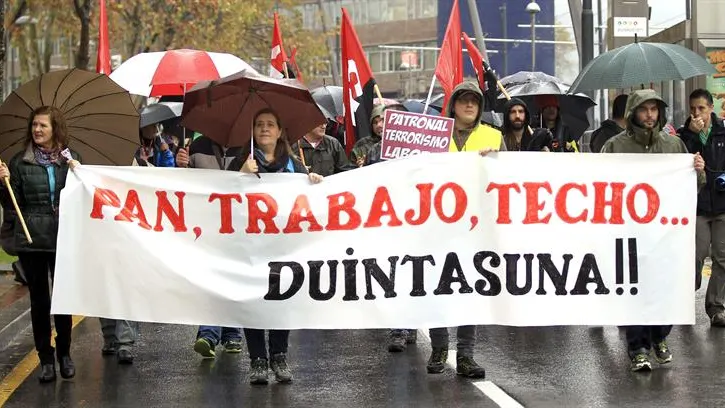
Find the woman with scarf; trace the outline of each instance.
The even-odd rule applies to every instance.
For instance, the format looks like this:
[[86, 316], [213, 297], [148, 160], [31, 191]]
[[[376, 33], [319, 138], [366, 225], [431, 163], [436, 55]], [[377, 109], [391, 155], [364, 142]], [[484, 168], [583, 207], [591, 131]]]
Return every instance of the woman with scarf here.
[[[41, 365], [40, 382], [51, 382], [56, 379], [55, 360], [59, 362], [61, 377], [68, 379], [75, 376], [75, 367], [70, 355], [72, 317], [68, 315], [55, 315], [56, 349], [51, 346], [51, 323], [50, 319], [51, 299], [47, 276], [53, 277], [54, 273], [58, 225], [58, 215], [61, 191], [65, 185], [68, 169], [75, 167], [80, 159], [78, 154], [67, 149], [68, 141], [68, 131], [62, 112], [54, 107], [44, 106], [34, 110], [29, 120], [24, 150], [14, 156], [9, 163], [9, 168], [3, 162], [0, 166], [0, 178], [9, 177], [19, 208], [24, 216], [33, 243], [27, 241], [19, 221], [15, 221], [14, 231], [16, 248], [22, 266], [26, 274], [31, 303], [31, 317], [34, 341]], [[4, 202], [9, 202], [9, 194], [3, 184], [0, 191]]]
[[[266, 108], [256, 113], [253, 122], [254, 152], [250, 155], [248, 147], [241, 157], [248, 159], [242, 164], [239, 158], [230, 164], [230, 169], [238, 169], [244, 173], [301, 173], [308, 174], [306, 168], [292, 153], [287, 137], [284, 133], [279, 117], [274, 110]], [[269, 351], [265, 341], [265, 330], [244, 328], [244, 333], [251, 362], [250, 367], [249, 380], [251, 384], [268, 384], [268, 368], [273, 370], [276, 382], [287, 383], [292, 382], [292, 375], [287, 365], [286, 356], [288, 346], [289, 330], [269, 330]], [[312, 183], [320, 183], [324, 177], [314, 173], [310, 173], [309, 178]]]

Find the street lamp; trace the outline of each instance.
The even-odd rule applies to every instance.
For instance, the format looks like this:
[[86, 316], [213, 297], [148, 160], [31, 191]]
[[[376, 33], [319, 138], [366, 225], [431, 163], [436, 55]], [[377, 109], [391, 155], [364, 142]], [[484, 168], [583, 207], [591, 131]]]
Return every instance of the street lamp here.
[[536, 14], [541, 11], [540, 7], [535, 0], [531, 0], [531, 2], [526, 6], [526, 10], [531, 16], [531, 44], [532, 48], [531, 51], [532, 71], [536, 71], [535, 64], [535, 24]]

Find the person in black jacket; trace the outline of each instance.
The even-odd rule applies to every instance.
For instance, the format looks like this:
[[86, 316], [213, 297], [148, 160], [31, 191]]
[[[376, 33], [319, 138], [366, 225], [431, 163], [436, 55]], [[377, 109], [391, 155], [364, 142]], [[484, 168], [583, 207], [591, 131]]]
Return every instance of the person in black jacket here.
[[593, 132], [590, 141], [590, 150], [594, 153], [600, 153], [603, 146], [606, 141], [625, 130], [626, 126], [625, 112], [627, 100], [628, 98], [626, 94], [621, 94], [614, 99], [612, 107], [612, 118], [604, 121], [598, 129]]
[[[55, 363], [56, 355], [60, 366], [60, 373], [63, 378], [72, 378], [75, 374], [75, 367], [70, 355], [72, 317], [68, 315], [55, 315], [56, 349], [51, 346], [51, 323], [50, 319], [51, 299], [48, 282], [48, 273], [53, 279], [58, 231], [60, 194], [65, 185], [68, 169], [76, 166], [80, 158], [77, 153], [70, 151], [72, 160], [68, 160], [61, 154], [68, 146], [68, 131], [62, 112], [54, 107], [43, 106], [34, 110], [29, 120], [24, 150], [14, 156], [8, 165], [0, 164], [0, 178], [8, 177], [20, 209], [25, 219], [32, 243], [28, 242], [18, 219], [14, 225], [15, 247], [27, 277], [31, 303], [31, 318], [35, 345], [41, 364], [40, 382], [50, 382], [56, 380]], [[3, 185], [2, 190], [3, 202], [10, 202], [9, 193]]]
[[[283, 127], [278, 114], [272, 109], [266, 108], [259, 111], [255, 116], [253, 122], [254, 151], [251, 155], [248, 146], [241, 157], [246, 159], [243, 164], [239, 158], [230, 164], [230, 168], [237, 168], [244, 173], [300, 173], [307, 174], [307, 170], [304, 166], [292, 153], [286, 134], [282, 131]], [[249, 380], [251, 384], [268, 384], [268, 368], [274, 372], [276, 381], [282, 383], [288, 383], [292, 381], [292, 375], [287, 365], [286, 358], [290, 330], [269, 330], [269, 351], [265, 343], [265, 330], [244, 328], [244, 333], [251, 362], [250, 367]], [[310, 182], [317, 183], [322, 181], [323, 177], [315, 173], [309, 173]]]
[[683, 127], [678, 130], [678, 134], [687, 147], [689, 152], [701, 154], [706, 164], [706, 184], [698, 193], [696, 231], [696, 287], [699, 288], [701, 283], [701, 271], [705, 259], [711, 250], [712, 272], [708, 285], [705, 300], [705, 308], [712, 326], [725, 327], [725, 176], [725, 127], [722, 120], [715, 115], [712, 94], [704, 89], [696, 89], [689, 95], [690, 115]]

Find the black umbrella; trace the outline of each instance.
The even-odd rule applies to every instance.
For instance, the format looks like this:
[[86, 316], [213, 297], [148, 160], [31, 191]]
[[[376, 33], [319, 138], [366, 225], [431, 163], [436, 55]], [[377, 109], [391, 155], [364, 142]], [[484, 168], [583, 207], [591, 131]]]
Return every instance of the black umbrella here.
[[[587, 110], [597, 104], [590, 97], [584, 94], [571, 94], [567, 93], [569, 86], [560, 82], [531, 82], [526, 84], [510, 86], [507, 91], [512, 98], [518, 98], [524, 101], [532, 113], [540, 111], [543, 107], [537, 105], [537, 96], [553, 96], [557, 98], [559, 106], [559, 111], [563, 122], [568, 125], [574, 137], [578, 138], [589, 128], [590, 124], [587, 115]], [[497, 111], [502, 112], [507, 101], [505, 97], [501, 95], [497, 107]], [[540, 123], [531, 123], [532, 128], [539, 127]]]
[[[425, 105], [424, 101], [421, 101], [413, 99], [410, 99], [403, 102], [402, 104], [409, 112], [420, 113], [424, 113]], [[438, 115], [441, 113], [440, 110], [435, 107], [429, 104], [428, 109], [425, 113], [429, 115]]]
[[343, 96], [343, 88], [339, 86], [324, 86], [313, 89], [311, 92], [312, 97], [319, 107], [325, 116], [327, 118], [334, 121], [341, 117], [344, 117]]
[[146, 106], [141, 112], [140, 117], [140, 127], [142, 128], [152, 124], [158, 123], [181, 116], [183, 106], [183, 102], [162, 102]]

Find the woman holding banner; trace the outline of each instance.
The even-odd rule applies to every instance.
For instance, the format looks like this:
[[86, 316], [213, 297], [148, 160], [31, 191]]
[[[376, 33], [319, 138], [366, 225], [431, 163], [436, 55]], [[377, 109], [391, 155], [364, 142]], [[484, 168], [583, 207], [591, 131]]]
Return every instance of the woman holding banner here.
[[[26, 274], [31, 302], [31, 319], [35, 346], [41, 363], [40, 382], [51, 382], [56, 379], [55, 364], [56, 355], [59, 363], [61, 376], [67, 379], [75, 376], [75, 367], [70, 355], [72, 317], [68, 315], [55, 315], [56, 349], [51, 346], [51, 323], [50, 319], [51, 299], [47, 276], [54, 277], [60, 194], [65, 185], [68, 169], [78, 164], [79, 154], [67, 150], [68, 134], [66, 123], [61, 111], [54, 107], [43, 106], [34, 110], [29, 120], [25, 142], [25, 149], [14, 156], [8, 166], [0, 162], [0, 178], [9, 178], [11, 187], [16, 196], [18, 207], [27, 220], [27, 230], [33, 241], [28, 241], [17, 216], [15, 223], [15, 242], [20, 262]], [[0, 190], [4, 204], [11, 201], [10, 193], [3, 184]]]
[[[230, 165], [230, 169], [238, 169], [244, 173], [308, 173], [305, 167], [293, 154], [287, 136], [282, 130], [282, 125], [278, 114], [270, 108], [265, 108], [256, 113], [253, 122], [253, 142], [254, 150], [250, 152], [251, 146], [240, 157], [248, 159], [242, 164], [240, 159], [236, 159]], [[288, 383], [292, 381], [292, 376], [286, 361], [290, 330], [269, 330], [269, 351], [265, 343], [265, 330], [244, 328], [244, 333], [251, 361], [250, 366], [249, 380], [251, 384], [267, 384], [269, 367], [274, 372], [276, 381], [282, 383]], [[317, 183], [322, 181], [323, 177], [314, 173], [309, 173], [310, 182]]]

